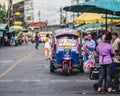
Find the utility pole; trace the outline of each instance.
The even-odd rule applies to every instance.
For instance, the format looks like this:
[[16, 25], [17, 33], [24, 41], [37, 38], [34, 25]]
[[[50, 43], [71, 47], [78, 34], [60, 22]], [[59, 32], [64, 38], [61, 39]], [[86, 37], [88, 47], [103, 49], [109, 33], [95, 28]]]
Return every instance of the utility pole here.
[[66, 23], [67, 21], [67, 10], [65, 14], [66, 16], [65, 15], [66, 18]]
[[[79, 0], [77, 0], [77, 4], [79, 4]], [[79, 17], [79, 13], [78, 12], [77, 17]]]
[[[77, 0], [73, 0], [71, 1], [73, 4], [80, 4], [78, 3], [83, 2], [92, 1], [90, 0], [81, 0], [83, 1]], [[75, 18], [75, 13], [73, 11], [73, 22]], [[79, 13], [77, 13], [77, 18], [79, 15]], [[74, 2], [75, 2], [76, 3], [74, 3]]]
[[62, 23], [62, 7], [60, 7], [60, 26]]
[[8, 27], [10, 26], [10, 18], [12, 5], [12, 0], [8, 0], [8, 6], [7, 15], [6, 13]]
[[[79, 0], [73, 0], [71, 2], [74, 4], [75, 1], [75, 4], [79, 4]], [[73, 23], [75, 19], [75, 13], [73, 11]], [[78, 18], [79, 14], [78, 12], [77, 16]]]
[[40, 9], [38, 13], [39, 21], [40, 23], [41, 20], [40, 18], [41, 14]]

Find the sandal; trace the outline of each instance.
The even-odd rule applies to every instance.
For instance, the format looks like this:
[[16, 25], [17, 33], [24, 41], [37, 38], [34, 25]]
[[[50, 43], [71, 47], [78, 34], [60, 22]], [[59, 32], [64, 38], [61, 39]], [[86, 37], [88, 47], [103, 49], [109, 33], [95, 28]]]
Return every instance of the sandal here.
[[97, 92], [101, 92], [102, 90], [102, 88], [100, 87], [98, 87]]
[[109, 92], [107, 93], [111, 93], [113, 91], [111, 87], [110, 88], [109, 87], [107, 91]]

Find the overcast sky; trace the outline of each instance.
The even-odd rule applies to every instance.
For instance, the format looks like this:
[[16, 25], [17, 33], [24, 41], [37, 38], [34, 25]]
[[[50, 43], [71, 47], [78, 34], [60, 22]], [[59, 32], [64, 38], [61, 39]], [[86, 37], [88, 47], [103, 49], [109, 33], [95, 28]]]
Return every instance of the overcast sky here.
[[39, 21], [38, 11], [39, 12], [40, 10], [40, 17], [41, 21], [46, 21], [47, 19], [49, 24], [54, 24], [59, 23], [60, 13], [60, 7], [64, 7], [70, 5], [71, 4], [71, 0], [35, 0], [35, 17], [36, 15], [35, 21]]

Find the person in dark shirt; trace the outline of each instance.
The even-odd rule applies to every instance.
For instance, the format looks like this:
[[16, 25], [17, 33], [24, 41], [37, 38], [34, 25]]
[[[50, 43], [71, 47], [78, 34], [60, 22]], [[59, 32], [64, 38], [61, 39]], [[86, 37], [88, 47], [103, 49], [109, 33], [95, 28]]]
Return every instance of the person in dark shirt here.
[[36, 33], [35, 38], [35, 48], [38, 49], [39, 43], [39, 38], [38, 33]]

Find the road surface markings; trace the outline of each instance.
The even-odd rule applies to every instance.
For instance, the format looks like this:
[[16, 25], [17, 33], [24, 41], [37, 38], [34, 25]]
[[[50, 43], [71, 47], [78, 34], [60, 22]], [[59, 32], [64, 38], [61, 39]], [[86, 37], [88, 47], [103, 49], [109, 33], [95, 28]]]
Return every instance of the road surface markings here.
[[95, 83], [97, 81], [87, 80], [67, 80], [61, 79], [57, 80], [59, 79], [55, 80], [51, 80], [47, 79], [43, 80], [38, 79], [30, 80], [24, 79], [22, 80], [0, 80], [0, 83], [5, 83], [5, 82], [9, 83], [14, 82], [29, 83], [67, 83], [71, 82], [80, 83], [89, 83], [87, 82], [91, 83]]
[[30, 56], [35, 52], [35, 50], [33, 51], [19, 59], [18, 61], [11, 66], [1, 74], [0, 75], [0, 79], [4, 77], [6, 75], [12, 70], [14, 69], [12, 68], [14, 68], [20, 63], [24, 60], [28, 58]]
[[8, 60], [0, 60], [0, 63], [3, 64], [3, 63], [6, 64], [9, 62], [9, 63], [13, 63], [14, 61], [15, 60], [10, 60], [6, 59]]

